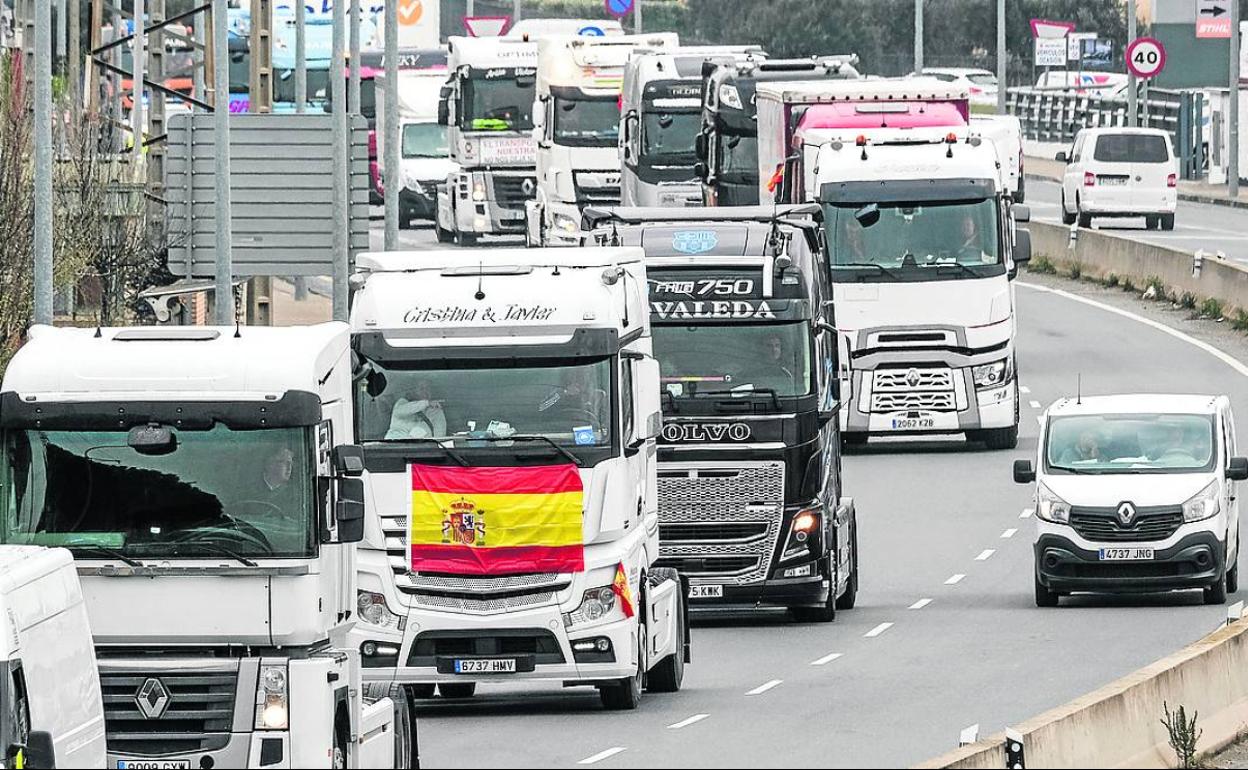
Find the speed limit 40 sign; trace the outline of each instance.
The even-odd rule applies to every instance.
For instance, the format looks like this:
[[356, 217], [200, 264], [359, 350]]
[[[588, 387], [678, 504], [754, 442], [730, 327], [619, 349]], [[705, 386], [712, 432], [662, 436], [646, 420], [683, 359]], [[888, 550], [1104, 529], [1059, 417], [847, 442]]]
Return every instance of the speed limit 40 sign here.
[[1139, 78], [1148, 79], [1155, 77], [1163, 71], [1166, 63], [1166, 50], [1162, 43], [1155, 38], [1145, 37], [1132, 41], [1126, 49], [1126, 64], [1131, 73]]

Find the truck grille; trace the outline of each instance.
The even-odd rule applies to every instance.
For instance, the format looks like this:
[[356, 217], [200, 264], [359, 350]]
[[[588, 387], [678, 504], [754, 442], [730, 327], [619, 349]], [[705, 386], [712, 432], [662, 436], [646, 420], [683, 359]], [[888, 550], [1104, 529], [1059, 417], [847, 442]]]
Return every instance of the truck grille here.
[[574, 183], [576, 202], [579, 207], [594, 205], [619, 206], [621, 201], [621, 195], [619, 173], [590, 173], [582, 172], [574, 174]]
[[[239, 674], [235, 663], [233, 670], [202, 672], [119, 670], [101, 666], [100, 676], [103, 698], [107, 742], [111, 752], [148, 756], [177, 752], [217, 750], [225, 746], [233, 729], [236, 693]], [[168, 695], [162, 713], [150, 718], [141, 711], [138, 696], [149, 680], [157, 680]]]
[[658, 477], [661, 565], [679, 569], [697, 582], [727, 582], [742, 585], [760, 582], [766, 578], [779, 535], [783, 511], [785, 468], [783, 461], [749, 463], [661, 463]]
[[871, 396], [871, 412], [884, 413], [908, 410], [944, 411], [957, 411], [953, 371], [947, 368], [912, 368], [876, 369], [873, 374]]
[[[531, 176], [508, 176], [496, 174], [492, 176], [494, 191], [494, 199], [501, 208], [524, 210], [525, 202], [534, 198], [536, 187], [536, 179]], [[529, 185], [529, 193], [524, 191], [527, 181]]]
[[1183, 513], [1180, 505], [1150, 508], [1138, 508], [1136, 517], [1131, 526], [1123, 528], [1117, 518], [1117, 508], [1093, 508], [1073, 507], [1070, 514], [1070, 524], [1081, 537], [1092, 542], [1152, 542], [1164, 540], [1172, 536], [1183, 525]]
[[426, 667], [435, 665], [438, 657], [532, 656], [536, 664], [560, 664], [566, 661], [554, 633], [543, 629], [498, 629], [475, 634], [470, 632], [450, 631], [426, 631], [418, 634], [410, 649], [408, 665]]

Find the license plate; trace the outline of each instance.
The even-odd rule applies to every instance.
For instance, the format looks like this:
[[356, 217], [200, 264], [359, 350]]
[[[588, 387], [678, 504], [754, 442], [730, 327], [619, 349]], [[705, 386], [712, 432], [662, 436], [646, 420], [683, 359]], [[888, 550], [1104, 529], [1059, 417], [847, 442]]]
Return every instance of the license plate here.
[[456, 674], [494, 674], [515, 673], [517, 669], [517, 661], [513, 659], [456, 659], [454, 663], [454, 669]]
[[119, 770], [171, 770], [184, 768], [189, 770], [191, 764], [189, 759], [118, 759], [116, 766]]
[[689, 591], [689, 599], [716, 599], [723, 598], [723, 585], [691, 585]]
[[1124, 186], [1128, 183], [1128, 179], [1124, 177], [1098, 177], [1098, 184], [1105, 186]]
[[935, 428], [935, 422], [934, 418], [894, 418], [891, 422], [891, 426], [892, 430], [922, 430]]
[[1102, 561], [1130, 561], [1151, 560], [1155, 559], [1155, 549], [1151, 548], [1103, 548], [1099, 550], [1099, 559]]

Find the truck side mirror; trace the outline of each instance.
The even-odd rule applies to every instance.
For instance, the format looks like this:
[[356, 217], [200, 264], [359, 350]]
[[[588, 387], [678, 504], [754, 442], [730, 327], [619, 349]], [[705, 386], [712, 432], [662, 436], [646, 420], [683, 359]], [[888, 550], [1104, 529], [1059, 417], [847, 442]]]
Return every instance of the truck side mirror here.
[[1028, 229], [1016, 229], [1015, 234], [1015, 241], [1013, 249], [1013, 264], [1010, 277], [1012, 278], [1017, 275], [1018, 266], [1025, 264], [1031, 261], [1032, 251], [1030, 233]]
[[56, 768], [54, 743], [51, 733], [47, 731], [30, 731], [25, 744], [13, 744], [8, 748], [7, 756], [11, 758], [21, 757], [21, 762], [16, 762], [11, 766], [30, 768], [47, 768], [52, 769]]
[[1248, 480], [1248, 457], [1233, 457], [1229, 460], [1226, 472], [1226, 479], [1233, 481], [1243, 481]]
[[841, 406], [839, 401], [833, 401], [830, 406], [821, 407], [817, 413], [817, 419], [818, 423], [821, 428], [837, 419]]
[[1024, 484], [1034, 483], [1036, 479], [1036, 472], [1030, 460], [1016, 460], [1013, 465], [1013, 476], [1015, 483]]
[[649, 357], [630, 361], [633, 367], [633, 393], [634, 435], [637, 440], [643, 441], [658, 438], [661, 428], [660, 368], [656, 359]]
[[361, 477], [365, 469], [363, 448], [357, 445], [341, 445], [333, 448], [333, 460], [335, 469], [340, 477], [355, 478]]
[[707, 162], [699, 161], [695, 164], [694, 169], [695, 177], [704, 181], [708, 181], [709, 173], [709, 168]]
[[338, 478], [337, 483], [337, 495], [335, 513], [338, 529], [338, 542], [346, 544], [360, 542], [364, 536], [365, 512], [365, 485], [361, 478]]
[[1068, 163], [1069, 161], [1069, 153], [1065, 151], [1061, 151], [1056, 154], [1055, 159], [1057, 162]]
[[708, 140], [707, 133], [700, 133], [695, 136], [695, 153], [698, 160], [704, 162], [707, 160]]
[[1030, 207], [1022, 204], [1014, 204], [1011, 209], [1014, 217], [1014, 221], [1019, 224], [1028, 223], [1031, 221]]

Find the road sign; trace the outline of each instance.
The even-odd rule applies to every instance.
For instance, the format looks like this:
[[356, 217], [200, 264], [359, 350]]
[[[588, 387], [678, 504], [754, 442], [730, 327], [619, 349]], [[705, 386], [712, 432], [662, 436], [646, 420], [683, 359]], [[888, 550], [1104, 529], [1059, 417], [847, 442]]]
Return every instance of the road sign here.
[[1197, 39], [1230, 39], [1232, 35], [1231, 10], [1228, 4], [1237, 0], [1197, 0], [1196, 35]]
[[1054, 66], [1061, 67], [1067, 64], [1067, 41], [1063, 38], [1042, 38], [1034, 39], [1034, 49], [1035, 55], [1034, 62], [1036, 66]]
[[470, 37], [499, 37], [505, 33], [511, 22], [511, 16], [464, 16], [463, 21], [464, 26]]
[[1073, 62], [1079, 62], [1083, 56], [1084, 46], [1084, 41], [1096, 41], [1098, 37], [1097, 33], [1093, 32], [1072, 32], [1067, 36], [1068, 46], [1068, 59]]
[[604, 0], [605, 7], [608, 13], [617, 18], [621, 18], [626, 16], [634, 10], [635, 0]]
[[1166, 62], [1166, 51], [1162, 43], [1154, 38], [1148, 37], [1142, 37], [1131, 42], [1126, 50], [1126, 61], [1128, 69], [1137, 77], [1144, 79], [1150, 79], [1158, 75], [1164, 70]]
[[1031, 19], [1030, 21], [1033, 37], [1038, 39], [1049, 38], [1064, 38], [1069, 34], [1074, 31], [1075, 27], [1073, 23], [1040, 19]]

